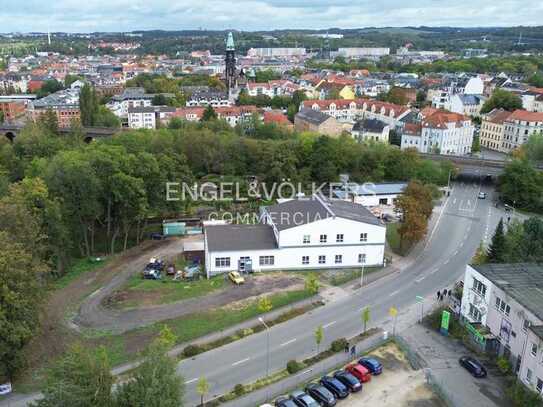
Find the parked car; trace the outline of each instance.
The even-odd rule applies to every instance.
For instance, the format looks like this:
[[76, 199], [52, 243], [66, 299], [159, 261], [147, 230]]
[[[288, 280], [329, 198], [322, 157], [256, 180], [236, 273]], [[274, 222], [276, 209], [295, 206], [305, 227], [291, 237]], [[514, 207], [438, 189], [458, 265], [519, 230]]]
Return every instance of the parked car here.
[[468, 356], [464, 356], [459, 359], [460, 365], [470, 372], [473, 376], [479, 378], [483, 378], [487, 376], [487, 372], [483, 365], [480, 362], [473, 358]]
[[371, 375], [368, 369], [361, 365], [357, 363], [353, 363], [355, 364], [348, 365], [345, 369], [346, 371], [350, 373], [362, 382], [362, 383], [367, 382], [371, 380]]
[[291, 393], [291, 398], [298, 407], [319, 407], [319, 403], [312, 397], [306, 393], [302, 391], [298, 390], [295, 391]]
[[234, 283], [234, 284], [239, 285], [244, 283], [245, 281], [244, 277], [241, 276], [239, 272], [235, 271], [233, 271], [228, 274], [229, 279]]
[[486, 193], [481, 191], [480, 193], [479, 191], [478, 198], [479, 199], [486, 199]]
[[382, 365], [376, 358], [368, 357], [364, 357], [359, 360], [358, 363], [368, 369], [371, 374], [374, 375], [378, 375], [382, 373]]
[[332, 407], [336, 405], [336, 399], [334, 395], [326, 388], [320, 384], [312, 383], [307, 386], [305, 390], [308, 394], [318, 402], [321, 406], [326, 407]]
[[146, 279], [159, 279], [161, 278], [161, 274], [164, 269], [164, 262], [156, 258], [151, 258], [149, 262], [145, 267], [143, 273], [143, 278]]
[[327, 388], [330, 392], [332, 392], [337, 399], [344, 399], [349, 395], [349, 391], [347, 387], [339, 380], [332, 376], [323, 376], [320, 380], [320, 384]]
[[359, 379], [350, 373], [344, 370], [339, 370], [334, 373], [334, 377], [341, 382], [348, 388], [350, 392], [357, 392], [362, 390], [362, 384]]
[[163, 240], [167, 237], [166, 236], [160, 233], [151, 233], [150, 236], [151, 239], [154, 240]]
[[275, 407], [297, 407], [293, 400], [286, 396], [281, 396], [277, 398], [275, 402]]

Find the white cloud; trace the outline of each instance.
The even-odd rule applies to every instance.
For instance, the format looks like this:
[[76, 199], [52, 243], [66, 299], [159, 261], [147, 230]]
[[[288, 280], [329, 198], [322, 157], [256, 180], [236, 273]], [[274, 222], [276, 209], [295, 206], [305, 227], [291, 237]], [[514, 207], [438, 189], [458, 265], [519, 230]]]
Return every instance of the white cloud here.
[[543, 4], [540, 0], [476, 0], [458, 0], [454, 1], [438, 0], [403, 1], [399, 0], [278, 0], [191, 0], [57, 0], [51, 1], [35, 0], [1, 0], [0, 31], [57, 31], [77, 32], [86, 31], [125, 31], [143, 29], [179, 30], [196, 28], [253, 30], [291, 28], [327, 28], [331, 27], [352, 28], [370, 26], [417, 26], [421, 25], [442, 26], [490, 26], [533, 25], [542, 24]]

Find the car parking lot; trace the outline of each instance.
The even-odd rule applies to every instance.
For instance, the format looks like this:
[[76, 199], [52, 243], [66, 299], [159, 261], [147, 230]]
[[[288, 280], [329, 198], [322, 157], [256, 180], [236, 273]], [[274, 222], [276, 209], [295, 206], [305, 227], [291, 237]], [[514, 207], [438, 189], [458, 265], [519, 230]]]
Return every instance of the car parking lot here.
[[[382, 366], [382, 373], [378, 374], [379, 369], [375, 369], [367, 365], [373, 373], [370, 380], [364, 379], [361, 391], [350, 389], [349, 395], [345, 397], [341, 392], [330, 383], [325, 384], [330, 393], [335, 394], [336, 403], [328, 401], [321, 397], [318, 405], [324, 406], [359, 407], [369, 405], [384, 407], [413, 406], [438, 407], [445, 406], [444, 402], [435, 395], [426, 381], [424, 371], [412, 369], [405, 355], [395, 343], [389, 342], [364, 356], [377, 360]], [[338, 377], [337, 370], [327, 372], [325, 381], [318, 377], [303, 387], [319, 399], [319, 394], [315, 391], [316, 387], [328, 381], [335, 376]], [[288, 404], [284, 396], [276, 400], [276, 407], [302, 406], [305, 404]], [[358, 359], [350, 363], [346, 367], [358, 361]], [[341, 381], [348, 387], [346, 380]], [[353, 372], [352, 368], [347, 370]]]

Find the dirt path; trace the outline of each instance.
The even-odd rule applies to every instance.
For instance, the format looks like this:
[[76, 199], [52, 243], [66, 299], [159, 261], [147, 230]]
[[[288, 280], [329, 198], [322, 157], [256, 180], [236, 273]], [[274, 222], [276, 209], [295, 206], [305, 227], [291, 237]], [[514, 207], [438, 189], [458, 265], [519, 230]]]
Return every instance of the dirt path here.
[[183, 252], [183, 239], [172, 239], [150, 248], [145, 248], [129, 256], [123, 256], [124, 261], [117, 262], [113, 267], [109, 266], [112, 278], [100, 285], [100, 287], [83, 300], [73, 321], [74, 325], [86, 328], [110, 330], [117, 332], [122, 332], [162, 319], [176, 317], [174, 309], [158, 312], [154, 309], [143, 310], [139, 313], [125, 313], [121, 311], [114, 311], [102, 306], [102, 302], [125, 283], [133, 274], [141, 272], [151, 257], [170, 258]]

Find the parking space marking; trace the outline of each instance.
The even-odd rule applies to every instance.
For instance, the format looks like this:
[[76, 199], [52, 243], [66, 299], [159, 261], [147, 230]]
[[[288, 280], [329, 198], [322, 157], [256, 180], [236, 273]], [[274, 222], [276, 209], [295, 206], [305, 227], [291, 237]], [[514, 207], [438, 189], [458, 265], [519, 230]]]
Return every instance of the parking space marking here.
[[185, 384], [189, 384], [194, 382], [198, 380], [198, 378], [193, 378], [195, 379], [190, 379], [192, 380], [185, 381]]
[[337, 321], [333, 321], [327, 324], [323, 325], [323, 328], [327, 328], [335, 324]]
[[248, 358], [232, 363], [232, 366], [235, 366], [248, 361], [249, 360], [251, 359], [249, 358]]
[[280, 347], [286, 346], [296, 341], [296, 338], [294, 338], [286, 342], [281, 344]]

